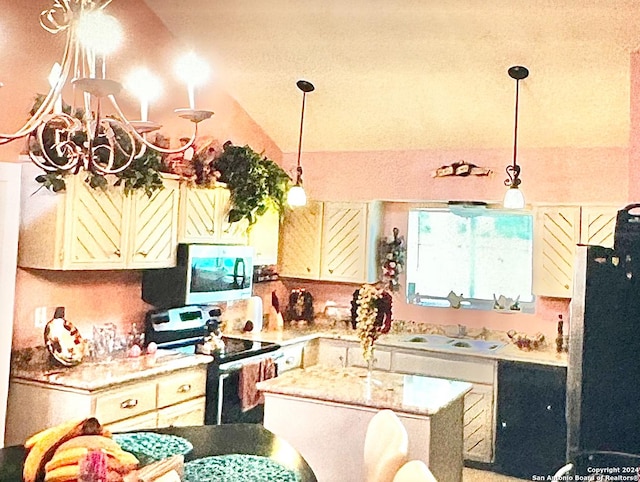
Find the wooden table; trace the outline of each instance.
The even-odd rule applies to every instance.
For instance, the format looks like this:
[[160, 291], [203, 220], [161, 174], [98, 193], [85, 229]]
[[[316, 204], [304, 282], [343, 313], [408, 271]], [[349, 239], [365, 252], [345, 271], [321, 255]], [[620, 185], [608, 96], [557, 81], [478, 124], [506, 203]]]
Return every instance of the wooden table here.
[[[194, 447], [192, 451], [185, 456], [185, 461], [192, 460], [214, 455], [241, 454], [250, 454], [268, 457], [286, 467], [299, 473], [303, 482], [317, 482], [316, 477], [310, 467], [301, 455], [288, 443], [259, 424], [228, 424], [185, 427], [174, 427], [152, 430], [153, 432], [177, 435], [190, 441]], [[22, 467], [26, 453], [23, 446], [12, 446], [0, 449], [0, 482], [22, 482]]]

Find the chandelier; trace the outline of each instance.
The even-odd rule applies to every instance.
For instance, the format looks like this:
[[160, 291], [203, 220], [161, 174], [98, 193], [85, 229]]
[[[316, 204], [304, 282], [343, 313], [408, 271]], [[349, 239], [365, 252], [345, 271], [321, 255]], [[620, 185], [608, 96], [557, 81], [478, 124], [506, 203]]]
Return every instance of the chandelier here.
[[[161, 125], [148, 120], [148, 108], [151, 96], [158, 83], [147, 71], [139, 72], [128, 84], [129, 90], [135, 90], [140, 101], [140, 120], [128, 120], [114, 97], [123, 89], [121, 84], [108, 78], [106, 58], [116, 48], [121, 32], [121, 27], [115, 18], [102, 12], [112, 0], [55, 0], [53, 7], [40, 13], [40, 26], [51, 34], [66, 33], [66, 40], [61, 62], [54, 64], [49, 77], [50, 90], [22, 127], [14, 133], [0, 133], [0, 145], [28, 137], [29, 158], [44, 171], [72, 171], [77, 174], [81, 168], [98, 174], [114, 174], [125, 170], [134, 159], [142, 157], [148, 148], [163, 154], [177, 154], [191, 147], [196, 137], [199, 122], [212, 117], [213, 111], [195, 109], [195, 86], [204, 79], [207, 67], [192, 54], [183, 59], [180, 67], [188, 86], [189, 108], [175, 109], [176, 115], [193, 122], [193, 131], [189, 141], [175, 149], [155, 144], [148, 139], [148, 134], [159, 129]], [[75, 99], [80, 98], [79, 105], [63, 107], [61, 93], [70, 77]], [[103, 111], [105, 105], [113, 111], [108, 115]]]

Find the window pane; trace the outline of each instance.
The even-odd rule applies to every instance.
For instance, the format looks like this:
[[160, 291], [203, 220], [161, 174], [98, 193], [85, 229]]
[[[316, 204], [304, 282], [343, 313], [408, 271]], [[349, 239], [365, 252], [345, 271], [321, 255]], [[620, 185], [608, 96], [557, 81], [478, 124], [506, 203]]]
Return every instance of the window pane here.
[[409, 218], [407, 269], [407, 282], [410, 299], [419, 294], [422, 302], [425, 297], [446, 298], [450, 291], [463, 295], [465, 299], [490, 300], [500, 295], [526, 302], [533, 301], [532, 288], [532, 216], [528, 214], [515, 214], [511, 212], [488, 210], [470, 210], [462, 215], [445, 209], [411, 210]]

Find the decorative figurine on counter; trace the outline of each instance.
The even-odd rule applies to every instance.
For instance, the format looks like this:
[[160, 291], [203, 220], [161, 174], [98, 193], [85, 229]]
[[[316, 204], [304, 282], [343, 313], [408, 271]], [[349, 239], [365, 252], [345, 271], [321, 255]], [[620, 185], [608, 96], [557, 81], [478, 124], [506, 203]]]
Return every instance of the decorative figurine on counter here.
[[394, 226], [392, 237], [388, 237], [383, 239], [380, 244], [380, 257], [382, 273], [382, 280], [385, 284], [387, 289], [392, 292], [396, 292], [400, 289], [399, 278], [399, 274], [403, 272], [405, 264], [406, 248], [404, 236], [399, 236], [399, 229]]
[[289, 297], [288, 305], [285, 312], [285, 317], [287, 321], [305, 321], [309, 323], [313, 322], [314, 318], [313, 296], [304, 287], [299, 289], [293, 289], [290, 294]]
[[461, 303], [463, 300], [463, 294], [457, 295], [454, 291], [450, 291], [447, 297], [448, 302], [449, 301], [451, 308], [458, 309], [461, 307]]
[[363, 356], [370, 366], [373, 359], [373, 353], [374, 343], [381, 334], [389, 332], [391, 326], [392, 310], [392, 296], [383, 288], [368, 284], [366, 284], [354, 292], [352, 303], [352, 325], [357, 331], [358, 336], [363, 352]]

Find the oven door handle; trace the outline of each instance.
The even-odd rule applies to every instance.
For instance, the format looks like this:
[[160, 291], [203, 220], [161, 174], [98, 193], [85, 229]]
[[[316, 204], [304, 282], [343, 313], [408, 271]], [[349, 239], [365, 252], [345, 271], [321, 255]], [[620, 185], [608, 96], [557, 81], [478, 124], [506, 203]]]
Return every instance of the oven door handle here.
[[219, 374], [227, 374], [236, 371], [240, 369], [244, 366], [250, 363], [255, 363], [263, 361], [264, 359], [271, 358], [274, 362], [284, 357], [284, 353], [279, 350], [271, 352], [253, 357], [250, 357], [233, 362], [228, 365], [219, 365]]

